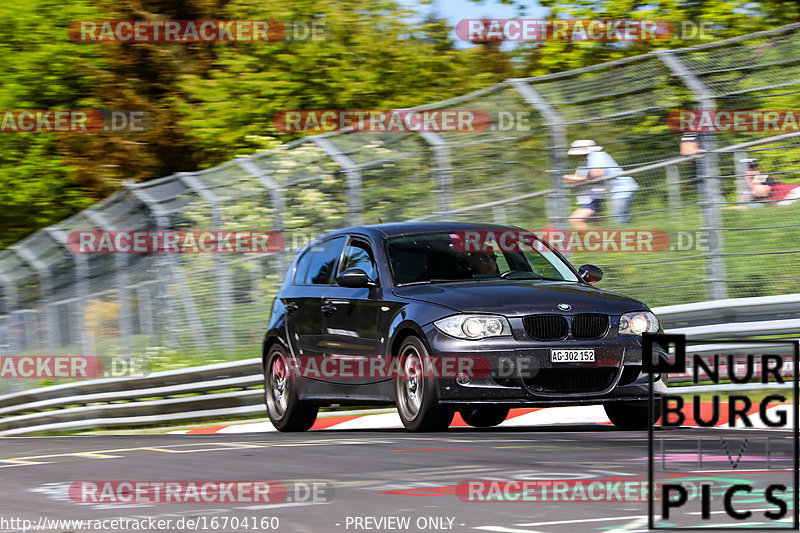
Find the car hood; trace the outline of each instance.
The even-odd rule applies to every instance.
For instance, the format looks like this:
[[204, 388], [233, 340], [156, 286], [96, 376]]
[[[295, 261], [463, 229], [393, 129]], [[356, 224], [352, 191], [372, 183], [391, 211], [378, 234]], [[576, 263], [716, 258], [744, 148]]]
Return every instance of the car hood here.
[[[630, 311], [648, 309], [643, 303], [630, 297], [574, 282], [562, 282], [519, 280], [501, 282], [488, 281], [470, 282], [472, 281], [400, 287], [394, 289], [394, 293], [398, 296], [448, 307], [461, 312], [480, 312], [516, 316], [538, 313], [572, 313], [594, 312], [615, 315]], [[559, 310], [558, 304], [567, 304], [571, 309]]]

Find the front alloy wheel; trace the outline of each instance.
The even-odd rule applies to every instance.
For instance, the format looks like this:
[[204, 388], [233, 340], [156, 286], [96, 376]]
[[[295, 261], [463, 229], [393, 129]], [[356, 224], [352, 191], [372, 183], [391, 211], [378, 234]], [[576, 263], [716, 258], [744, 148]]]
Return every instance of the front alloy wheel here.
[[410, 336], [404, 340], [399, 353], [398, 375], [395, 382], [396, 403], [399, 415], [405, 428], [410, 431], [442, 431], [448, 428], [454, 415], [453, 411], [438, 404], [438, 388], [431, 371], [432, 367], [431, 359], [425, 346], [420, 339], [414, 336]]
[[316, 419], [318, 411], [318, 406], [299, 400], [295, 388], [288, 364], [288, 356], [282, 346], [275, 343], [270, 349], [265, 364], [265, 401], [269, 418], [278, 431], [306, 431], [311, 427]]

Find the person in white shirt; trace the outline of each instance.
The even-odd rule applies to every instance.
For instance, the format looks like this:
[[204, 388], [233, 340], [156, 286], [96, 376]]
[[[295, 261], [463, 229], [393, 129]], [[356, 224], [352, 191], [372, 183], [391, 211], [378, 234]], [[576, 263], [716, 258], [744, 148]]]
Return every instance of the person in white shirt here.
[[[579, 182], [611, 175], [618, 174], [615, 178], [610, 180], [612, 215], [622, 223], [628, 223], [630, 217], [629, 210], [630, 202], [634, 193], [640, 187], [632, 177], [620, 175], [623, 171], [613, 158], [592, 140], [576, 140], [571, 145], [567, 155], [582, 156], [583, 164], [577, 168], [575, 174], [568, 174], [564, 176], [566, 182]], [[606, 191], [605, 182], [586, 184], [582, 189], [577, 199], [578, 207], [570, 217], [570, 224], [577, 229], [587, 229], [587, 220], [601, 211], [603, 199]]]

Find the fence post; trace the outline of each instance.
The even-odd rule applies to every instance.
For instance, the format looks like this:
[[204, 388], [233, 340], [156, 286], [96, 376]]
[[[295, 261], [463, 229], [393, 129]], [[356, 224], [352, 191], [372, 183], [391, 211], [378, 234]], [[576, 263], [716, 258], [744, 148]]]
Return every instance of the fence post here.
[[[156, 294], [154, 298], [156, 305], [153, 314], [160, 313], [166, 324], [166, 330], [167, 346], [174, 349], [179, 347], [177, 336], [177, 328], [175, 324], [175, 318], [173, 313], [170, 282], [174, 283], [173, 276], [172, 263], [177, 259], [171, 254], [158, 254], [158, 258], [154, 262], [157, 277], [156, 282]], [[158, 231], [169, 231], [170, 225], [167, 216], [159, 212], [154, 216]], [[159, 323], [156, 319], [154, 323], [157, 335]], [[184, 292], [189, 292], [187, 287]]]
[[16, 291], [14, 283], [7, 275], [0, 273], [0, 282], [3, 286], [3, 290], [5, 303], [5, 315], [7, 315], [7, 320], [6, 329], [8, 337], [6, 341], [8, 348], [7, 353], [11, 355], [15, 354], [15, 342], [11, 341], [14, 339], [14, 315], [12, 314], [16, 307]]
[[[124, 354], [129, 355], [133, 354], [133, 349], [131, 337], [133, 332], [131, 327], [132, 317], [130, 310], [130, 304], [127, 291], [128, 291], [129, 279], [128, 275], [129, 265], [128, 254], [122, 253], [116, 253], [114, 258], [115, 264], [115, 270], [114, 274], [118, 308], [117, 318], [121, 339], [120, 345]], [[114, 231], [118, 229], [103, 214], [88, 208], [83, 214], [90, 223], [104, 231]]]
[[[17, 304], [15, 284], [7, 275], [0, 273], [0, 281], [3, 285], [4, 291], [6, 322], [6, 331], [8, 336], [6, 341], [7, 349], [5, 353], [0, 353], [0, 355], [17, 355], [18, 349], [21, 345], [19, 328], [17, 324], [18, 320], [18, 315], [15, 311]], [[20, 390], [21, 386], [18, 380], [9, 380], [6, 392], [14, 392]]]
[[563, 118], [557, 110], [524, 79], [511, 79], [506, 82], [513, 86], [528, 105], [532, 106], [545, 120], [545, 125], [548, 129], [550, 141], [550, 153], [552, 165], [551, 186], [554, 192], [547, 202], [548, 217], [555, 229], [562, 230], [566, 229], [569, 212], [569, 204], [563, 178], [567, 171], [566, 153], [568, 144], [567, 133]]
[[39, 279], [39, 299], [41, 310], [41, 316], [44, 321], [44, 326], [37, 319], [37, 326], [36, 330], [37, 340], [36, 344], [39, 349], [43, 349], [52, 354], [56, 346], [54, 336], [57, 330], [52, 319], [52, 312], [49, 305], [49, 301], [52, 290], [52, 275], [48, 266], [43, 262], [31, 251], [26, 248], [24, 244], [20, 244], [9, 247], [23, 262], [27, 264], [36, 271]]
[[[79, 336], [83, 355], [95, 355], [96, 350], [96, 346], [86, 327], [85, 318], [85, 305], [90, 295], [89, 284], [89, 276], [90, 272], [87, 254], [72, 254], [74, 260], [76, 281], [75, 288], [75, 294], [77, 306], [77, 316]], [[55, 226], [50, 226], [43, 229], [56, 243], [68, 250], [67, 243], [67, 234], [61, 229]]]
[[666, 175], [668, 191], [668, 201], [670, 209], [675, 209], [679, 207], [681, 203], [681, 196], [679, 168], [675, 165], [666, 166]]
[[363, 209], [361, 193], [362, 191], [362, 178], [357, 166], [347, 155], [342, 152], [330, 141], [325, 136], [317, 135], [309, 138], [312, 142], [330, 156], [333, 161], [341, 168], [345, 175], [348, 192], [348, 205], [349, 217], [351, 225], [356, 226], [360, 225], [362, 216]]
[[744, 202], [748, 200], [750, 188], [747, 184], [746, 178], [747, 164], [740, 161], [747, 157], [747, 152], [738, 150], [733, 153], [734, 161], [734, 166], [736, 177], [737, 201]]
[[[225, 261], [225, 257], [218, 253], [214, 255], [214, 266], [217, 279], [218, 293], [218, 308], [220, 320], [220, 328], [222, 348], [226, 352], [230, 351], [234, 346], [235, 342], [233, 332], [232, 309], [233, 311], [232, 298], [232, 286], [230, 268]], [[215, 201], [212, 207], [212, 226], [214, 230], [220, 231], [224, 223], [224, 219], [221, 207], [219, 203]]]
[[[233, 326], [232, 313], [233, 309], [232, 298], [232, 287], [230, 271], [223, 255], [215, 252], [213, 259], [218, 294], [217, 295], [221, 346], [226, 352], [233, 348], [235, 343], [235, 337], [233, 333]], [[181, 172], [176, 174], [177, 178], [185, 184], [187, 188], [196, 192], [199, 197], [211, 204], [212, 230], [221, 231], [224, 223], [224, 219], [219, 197], [216, 193], [209, 189], [192, 173]], [[173, 259], [172, 265], [175, 270], [181, 270], [175, 264], [177, 260]]]
[[[710, 288], [710, 298], [717, 300], [727, 298], [727, 293], [724, 257], [723, 233], [721, 229], [721, 204], [723, 200], [720, 188], [719, 179], [718, 156], [716, 152], [716, 139], [713, 133], [706, 132], [699, 135], [699, 146], [704, 152], [700, 160], [703, 202], [702, 207], [705, 228], [709, 233], [709, 243], [708, 260], [705, 266], [705, 276]], [[660, 50], [656, 53], [673, 74], [680, 79], [694, 95], [700, 111], [712, 111], [716, 108], [714, 94], [689, 69], [672, 51]]]
[[253, 177], [255, 181], [268, 190], [268, 192], [273, 209], [273, 222], [274, 230], [282, 233], [284, 238], [284, 246], [277, 253], [278, 258], [277, 263], [281, 272], [285, 272], [288, 269], [291, 262], [291, 254], [288, 246], [286, 240], [288, 236], [285, 232], [285, 226], [283, 218], [286, 213], [285, 199], [281, 190], [279, 183], [270, 176], [249, 158], [236, 159], [236, 162], [239, 166]]
[[[177, 347], [171, 298], [169, 292], [169, 286], [170, 278], [174, 273], [171, 268], [174, 257], [170, 254], [157, 254], [153, 261], [153, 265], [155, 273], [154, 280], [158, 294], [152, 297], [163, 301], [163, 305], [157, 305], [157, 311], [162, 313], [167, 324], [167, 336], [168, 344], [173, 348]], [[144, 192], [138, 189], [136, 184], [128, 181], [123, 181], [123, 185], [131, 196], [146, 207], [155, 221], [157, 231], [165, 231], [169, 229], [168, 216], [162, 211], [157, 203]], [[177, 292], [183, 298], [184, 310], [187, 320], [195, 335], [204, 340], [202, 328], [193, 327], [198, 318], [196, 313], [192, 313], [186, 303], [187, 297], [191, 302], [191, 297], [185, 284], [185, 280], [181, 280]], [[148, 322], [152, 324], [152, 331], [158, 335], [158, 323], [154, 321], [151, 302], [148, 300], [147, 304]], [[140, 291], [137, 289], [137, 297], [141, 306]]]
[[452, 168], [449, 150], [446, 142], [441, 136], [434, 132], [419, 131], [418, 134], [430, 147], [434, 163], [434, 173], [436, 177], [438, 188], [439, 210], [443, 219], [452, 208], [451, 200], [452, 184]]

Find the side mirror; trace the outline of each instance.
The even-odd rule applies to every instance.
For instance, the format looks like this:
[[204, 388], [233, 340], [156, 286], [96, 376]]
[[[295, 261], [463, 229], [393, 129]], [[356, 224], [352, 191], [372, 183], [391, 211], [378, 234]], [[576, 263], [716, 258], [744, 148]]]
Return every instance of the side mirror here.
[[375, 287], [376, 283], [368, 277], [365, 271], [359, 268], [352, 268], [344, 271], [337, 276], [336, 281], [337, 285], [349, 288], [354, 288]]
[[603, 271], [599, 267], [592, 265], [581, 265], [578, 271], [580, 278], [584, 281], [588, 283], [594, 283], [599, 281], [603, 279]]

